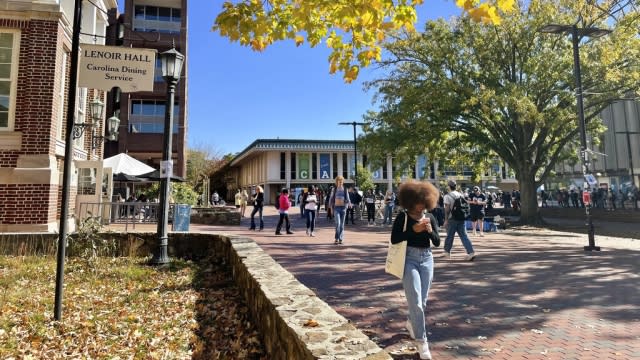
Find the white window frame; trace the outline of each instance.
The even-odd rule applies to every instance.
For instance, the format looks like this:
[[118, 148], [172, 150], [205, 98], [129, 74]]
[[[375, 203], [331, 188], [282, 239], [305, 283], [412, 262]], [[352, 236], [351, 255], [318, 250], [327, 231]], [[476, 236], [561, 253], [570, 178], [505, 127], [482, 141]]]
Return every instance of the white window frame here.
[[[75, 123], [84, 123], [88, 121], [87, 116], [86, 105], [86, 101], [88, 93], [88, 88], [78, 87], [77, 90], [76, 118]], [[91, 130], [86, 128], [82, 135], [78, 138], [74, 140], [74, 146], [76, 147], [83, 148], [84, 146], [85, 137], [87, 134], [87, 130]]]
[[66, 51], [62, 52], [60, 79], [58, 97], [59, 105], [58, 112], [57, 139], [64, 140], [62, 130], [64, 126], [65, 120], [65, 110], [66, 86], [66, 80], [68, 55]]
[[0, 29], [0, 33], [9, 33], [13, 34], [12, 54], [10, 76], [8, 80], [11, 82], [10, 87], [10, 93], [8, 117], [8, 123], [6, 127], [0, 125], [0, 131], [13, 131], [15, 127], [15, 118], [17, 93], [17, 86], [18, 72], [20, 49], [21, 31], [17, 29]]

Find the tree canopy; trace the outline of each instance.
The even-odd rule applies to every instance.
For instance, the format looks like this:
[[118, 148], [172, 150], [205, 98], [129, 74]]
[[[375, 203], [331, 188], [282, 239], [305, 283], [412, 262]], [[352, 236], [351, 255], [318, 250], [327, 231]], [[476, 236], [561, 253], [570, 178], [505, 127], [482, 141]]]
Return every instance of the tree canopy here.
[[[343, 78], [347, 83], [357, 78], [360, 67], [365, 67], [381, 59], [381, 45], [389, 34], [401, 29], [412, 32], [417, 19], [415, 7], [423, 4], [423, 0], [243, 0], [236, 3], [227, 0], [223, 3], [221, 12], [217, 15], [213, 29], [232, 41], [251, 48], [256, 51], [262, 51], [276, 41], [291, 40], [298, 46], [306, 41], [312, 48], [323, 42], [332, 50], [329, 59], [329, 71], [332, 75], [337, 71], [343, 72]], [[467, 12], [477, 22], [500, 24], [500, 13], [512, 11], [515, 0], [482, 1], [478, 0], [456, 0], [456, 4]]]
[[560, 160], [575, 157], [579, 138], [576, 117], [576, 99], [571, 36], [539, 33], [539, 29], [546, 24], [576, 24], [580, 28], [613, 26], [613, 32], [602, 39], [580, 39], [580, 50], [587, 131], [593, 135], [604, 130], [598, 114], [612, 102], [638, 90], [640, 75], [638, 27], [638, 12], [630, 6], [621, 14], [615, 11], [623, 1], [611, 1], [595, 6], [592, 1], [546, 0], [531, 0], [528, 5], [518, 4], [517, 10], [500, 24], [489, 26], [464, 17], [449, 23], [442, 20], [428, 22], [424, 34], [406, 33], [385, 46], [390, 58], [380, 61], [388, 70], [388, 76], [368, 84], [377, 91], [380, 109], [365, 116], [370, 125], [364, 127], [363, 146], [372, 160], [391, 155], [400, 162], [415, 163], [415, 156], [426, 153], [433, 160], [454, 161], [456, 153], [466, 164], [483, 162], [496, 155], [512, 168], [519, 183], [523, 203], [522, 214], [524, 221], [533, 221], [537, 214], [536, 189]]

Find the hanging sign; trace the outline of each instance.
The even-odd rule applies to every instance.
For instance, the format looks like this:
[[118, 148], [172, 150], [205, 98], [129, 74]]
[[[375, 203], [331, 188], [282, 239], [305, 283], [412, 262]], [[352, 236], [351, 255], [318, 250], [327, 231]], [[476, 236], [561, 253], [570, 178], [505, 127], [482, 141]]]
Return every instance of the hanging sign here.
[[119, 87], [122, 92], [153, 91], [155, 66], [156, 62], [156, 50], [152, 49], [129, 48], [112, 46], [82, 44], [80, 54], [80, 66], [78, 74], [78, 86], [94, 89], [110, 90], [114, 87]]

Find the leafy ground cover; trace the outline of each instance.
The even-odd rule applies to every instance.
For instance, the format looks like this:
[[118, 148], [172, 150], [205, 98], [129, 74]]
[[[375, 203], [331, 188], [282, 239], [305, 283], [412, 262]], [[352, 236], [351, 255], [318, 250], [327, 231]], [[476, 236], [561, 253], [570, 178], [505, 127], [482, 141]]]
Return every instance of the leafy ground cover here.
[[146, 258], [97, 258], [90, 262], [79, 258], [72, 258], [66, 262], [62, 322], [53, 321], [56, 263], [55, 257], [0, 257], [0, 359], [7, 359], [218, 359], [266, 359], [265, 351], [242, 297], [224, 266], [215, 259], [207, 259], [198, 263], [176, 260], [167, 268], [161, 269], [145, 265]]

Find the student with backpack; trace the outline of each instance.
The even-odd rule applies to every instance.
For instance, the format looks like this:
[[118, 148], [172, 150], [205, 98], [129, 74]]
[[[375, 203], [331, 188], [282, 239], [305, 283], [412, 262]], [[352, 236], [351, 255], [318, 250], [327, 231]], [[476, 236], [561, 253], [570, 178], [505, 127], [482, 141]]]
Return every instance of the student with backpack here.
[[467, 254], [464, 260], [473, 261], [477, 255], [474, 252], [473, 246], [466, 232], [465, 220], [469, 216], [470, 208], [468, 203], [460, 192], [456, 191], [457, 185], [454, 180], [449, 180], [448, 185], [451, 191], [444, 196], [445, 214], [445, 219], [444, 226], [447, 230], [447, 234], [444, 245], [445, 256], [450, 260], [454, 236], [456, 232], [459, 236]]

